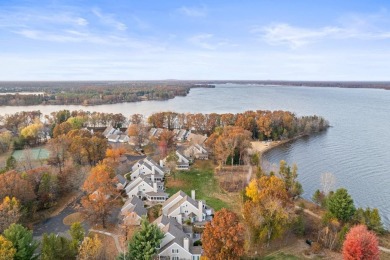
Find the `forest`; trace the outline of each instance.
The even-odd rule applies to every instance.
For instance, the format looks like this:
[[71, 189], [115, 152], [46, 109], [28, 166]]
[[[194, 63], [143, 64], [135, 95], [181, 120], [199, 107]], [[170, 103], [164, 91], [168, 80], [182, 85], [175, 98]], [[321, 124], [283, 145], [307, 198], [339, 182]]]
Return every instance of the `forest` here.
[[[191, 88], [197, 88], [201, 87], [210, 88], [214, 87], [213, 85], [201, 84], [196, 84], [185, 82], [157, 82], [143, 82], [138, 82], [0, 82], [0, 93], [4, 93], [0, 98], [0, 106], [14, 106], [37, 105], [43, 104], [52, 105], [91, 105], [110, 104], [128, 102], [134, 102], [148, 100], [166, 100], [171, 99], [177, 96], [186, 96], [189, 92]], [[38, 94], [23, 94], [23, 92], [35, 92]]]

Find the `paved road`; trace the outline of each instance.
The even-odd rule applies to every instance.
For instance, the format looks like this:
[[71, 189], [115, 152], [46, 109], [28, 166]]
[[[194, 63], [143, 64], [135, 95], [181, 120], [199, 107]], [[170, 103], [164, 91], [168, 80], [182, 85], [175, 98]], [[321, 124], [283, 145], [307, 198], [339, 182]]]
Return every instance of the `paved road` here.
[[[57, 215], [47, 219], [33, 226], [33, 236], [36, 237], [40, 237], [45, 233], [54, 233], [69, 236], [68, 233], [70, 226], [66, 225], [63, 223], [63, 219], [70, 214], [75, 213], [76, 211], [75, 206], [79, 203], [80, 199], [77, 200], [77, 201], [69, 204], [61, 213]], [[85, 222], [81, 223], [86, 231], [87, 230], [91, 227]]]

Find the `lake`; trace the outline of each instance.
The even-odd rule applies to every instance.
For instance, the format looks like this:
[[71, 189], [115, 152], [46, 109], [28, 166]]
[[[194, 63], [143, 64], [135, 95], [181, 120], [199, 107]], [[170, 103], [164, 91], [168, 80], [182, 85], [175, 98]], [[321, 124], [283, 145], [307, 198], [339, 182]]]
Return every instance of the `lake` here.
[[295, 162], [298, 166], [299, 179], [303, 185], [304, 191], [303, 197], [310, 199], [314, 191], [320, 187], [320, 177], [322, 173], [331, 172], [336, 176], [336, 187], [346, 187], [353, 197], [357, 206], [362, 207], [379, 207], [384, 222], [388, 229], [390, 224], [390, 91], [379, 89], [356, 89], [265, 86], [225, 84], [218, 85], [213, 89], [192, 89], [187, 97], [179, 97], [166, 101], [147, 101], [135, 103], [126, 103], [88, 107], [82, 106], [56, 106], [0, 107], [0, 115], [22, 111], [41, 110], [44, 114], [63, 109], [121, 113], [128, 115], [135, 113], [149, 114], [160, 111], [195, 112], [209, 113], [240, 112], [248, 110], [286, 110], [294, 112], [298, 115], [319, 115], [327, 118], [332, 126], [325, 132], [309, 137], [303, 138], [281, 146], [270, 151], [264, 155], [264, 159], [272, 163], [277, 163], [282, 159], [291, 164]]

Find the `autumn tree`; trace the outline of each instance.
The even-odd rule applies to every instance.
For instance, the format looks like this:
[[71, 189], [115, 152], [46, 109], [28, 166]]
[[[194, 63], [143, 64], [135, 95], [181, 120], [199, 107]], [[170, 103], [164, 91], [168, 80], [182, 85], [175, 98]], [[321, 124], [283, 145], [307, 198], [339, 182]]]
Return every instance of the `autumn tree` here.
[[60, 136], [51, 139], [48, 143], [48, 148], [50, 155], [48, 161], [49, 164], [58, 167], [60, 173], [62, 173], [66, 161], [69, 156], [68, 152], [69, 146], [70, 148], [71, 141], [69, 138], [64, 135], [60, 135]]
[[128, 250], [125, 254], [121, 253], [117, 258], [117, 260], [135, 259], [144, 260], [152, 260], [157, 253], [157, 249], [160, 245], [161, 241], [164, 237], [164, 234], [157, 225], [150, 223], [144, 218], [141, 222], [141, 228], [135, 233], [131, 239], [128, 244]]
[[39, 202], [40, 202], [43, 208], [47, 208], [51, 207], [55, 203], [58, 193], [58, 182], [57, 175], [48, 172], [44, 172], [42, 176], [37, 193]]
[[115, 178], [112, 178], [113, 173], [113, 169], [105, 164], [101, 163], [92, 168], [90, 174], [84, 183], [83, 189], [87, 194], [82, 200], [83, 211], [87, 218], [93, 221], [97, 221], [101, 222], [103, 227], [106, 228], [106, 221], [111, 212], [111, 210], [114, 206], [116, 191], [115, 186], [116, 182]]
[[356, 211], [353, 200], [346, 189], [342, 188], [340, 188], [332, 195], [329, 198], [327, 202], [328, 210], [338, 219], [345, 222], [349, 221], [352, 217]]
[[160, 152], [161, 157], [166, 157], [169, 152], [173, 150], [176, 146], [175, 138], [175, 134], [171, 131], [167, 130], [164, 129], [161, 133], [158, 139], [158, 145]]
[[14, 223], [18, 223], [19, 220], [22, 214], [21, 213], [21, 206], [19, 201], [14, 197], [11, 198], [7, 196], [3, 199], [3, 201], [0, 205], [0, 233], [1, 233], [12, 224]]
[[378, 243], [378, 239], [374, 233], [367, 230], [366, 226], [362, 225], [358, 225], [352, 228], [351, 228], [347, 235], [343, 245], [343, 259], [348, 260], [357, 260], [364, 259], [375, 260], [379, 260], [380, 258]]
[[14, 260], [31, 260], [38, 259], [38, 255], [35, 252], [40, 243], [33, 239], [33, 235], [31, 231], [19, 224], [12, 224], [9, 228], [4, 231], [4, 237], [8, 240], [12, 242], [13, 246], [16, 250], [16, 252], [14, 256]]
[[63, 123], [58, 124], [54, 127], [53, 132], [53, 137], [56, 138], [60, 136], [61, 135], [65, 135], [73, 129], [71, 123], [67, 122], [63, 122]]
[[129, 136], [134, 138], [135, 144], [136, 146], [141, 147], [145, 142], [145, 141], [148, 137], [148, 128], [146, 124], [143, 116], [139, 114], [133, 114], [131, 118], [131, 123], [128, 129], [128, 134]]
[[4, 133], [0, 133], [0, 153], [6, 152], [11, 148], [12, 142], [12, 136], [11, 132], [2, 132]]
[[252, 180], [246, 189], [246, 195], [248, 198], [244, 205], [243, 212], [244, 218], [250, 228], [255, 240], [259, 239], [266, 242], [268, 246], [270, 241], [281, 236], [285, 231], [289, 225], [294, 219], [293, 208], [289, 200], [288, 194], [283, 180], [275, 176], [263, 176], [258, 179]]
[[298, 176], [297, 171], [298, 169], [296, 164], [293, 165], [292, 168], [289, 166], [287, 164], [284, 160], [281, 160], [280, 163], [279, 173], [280, 175], [283, 179], [285, 183], [286, 188], [292, 197], [295, 197], [301, 195], [303, 191], [302, 186], [298, 181], [297, 178]]
[[93, 260], [98, 259], [98, 258], [102, 251], [102, 243], [96, 234], [94, 237], [85, 237], [80, 246], [79, 250], [78, 259], [81, 260]]
[[0, 259], [3, 260], [13, 260], [16, 252], [16, 250], [13, 246], [12, 242], [11, 242], [4, 237], [5, 236], [0, 235]]
[[43, 124], [40, 122], [38, 121], [33, 124], [27, 126], [20, 130], [20, 136], [26, 140], [31, 145], [35, 145], [39, 143], [41, 137], [42, 139], [43, 135], [42, 137]]
[[0, 175], [0, 199], [2, 200], [7, 196], [11, 197], [15, 197], [23, 203], [34, 200], [36, 197], [34, 193], [33, 188], [29, 181], [23, 178], [21, 174], [15, 171], [10, 171]]
[[212, 221], [207, 223], [204, 231], [202, 237], [202, 241], [203, 249], [205, 254], [209, 259], [224, 260], [229, 260], [239, 259], [244, 253], [244, 245], [245, 241], [244, 232], [244, 227], [239, 221], [238, 216], [234, 213], [226, 209], [222, 209], [216, 213]]

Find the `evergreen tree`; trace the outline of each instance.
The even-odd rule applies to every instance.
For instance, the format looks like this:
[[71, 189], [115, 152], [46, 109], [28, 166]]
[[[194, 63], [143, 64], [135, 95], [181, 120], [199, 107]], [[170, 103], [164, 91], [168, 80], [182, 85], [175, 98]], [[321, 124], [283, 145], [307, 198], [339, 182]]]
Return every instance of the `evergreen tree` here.
[[75, 255], [74, 251], [71, 247], [71, 241], [70, 241], [64, 237], [63, 237], [52, 233], [48, 235], [46, 234], [43, 235], [42, 245], [41, 258], [43, 260], [54, 260], [52, 259], [60, 260], [64, 260], [75, 259]]
[[142, 260], [149, 260], [153, 259], [153, 257], [157, 252], [157, 248], [160, 244], [160, 243], [164, 236], [163, 232], [160, 229], [157, 225], [149, 223], [146, 219], [142, 219], [141, 228], [138, 232], [136, 232], [131, 240], [128, 244], [128, 252], [124, 254], [123, 253], [116, 259], [119, 260], [133, 259]]
[[37, 241], [33, 240], [33, 236], [31, 231], [19, 224], [12, 224], [9, 228], [4, 231], [4, 236], [7, 240], [11, 241], [13, 245], [16, 250], [14, 257], [15, 260], [30, 260], [37, 259], [38, 255], [35, 254], [35, 250], [36, 250], [39, 244]]
[[334, 194], [329, 197], [328, 202], [328, 208], [331, 213], [338, 219], [346, 222], [350, 220], [356, 211], [353, 200], [346, 189], [342, 188], [339, 188]]
[[85, 233], [85, 231], [80, 222], [76, 222], [72, 224], [69, 231], [72, 238], [71, 244], [71, 248], [77, 252], [80, 245], [84, 239]]

